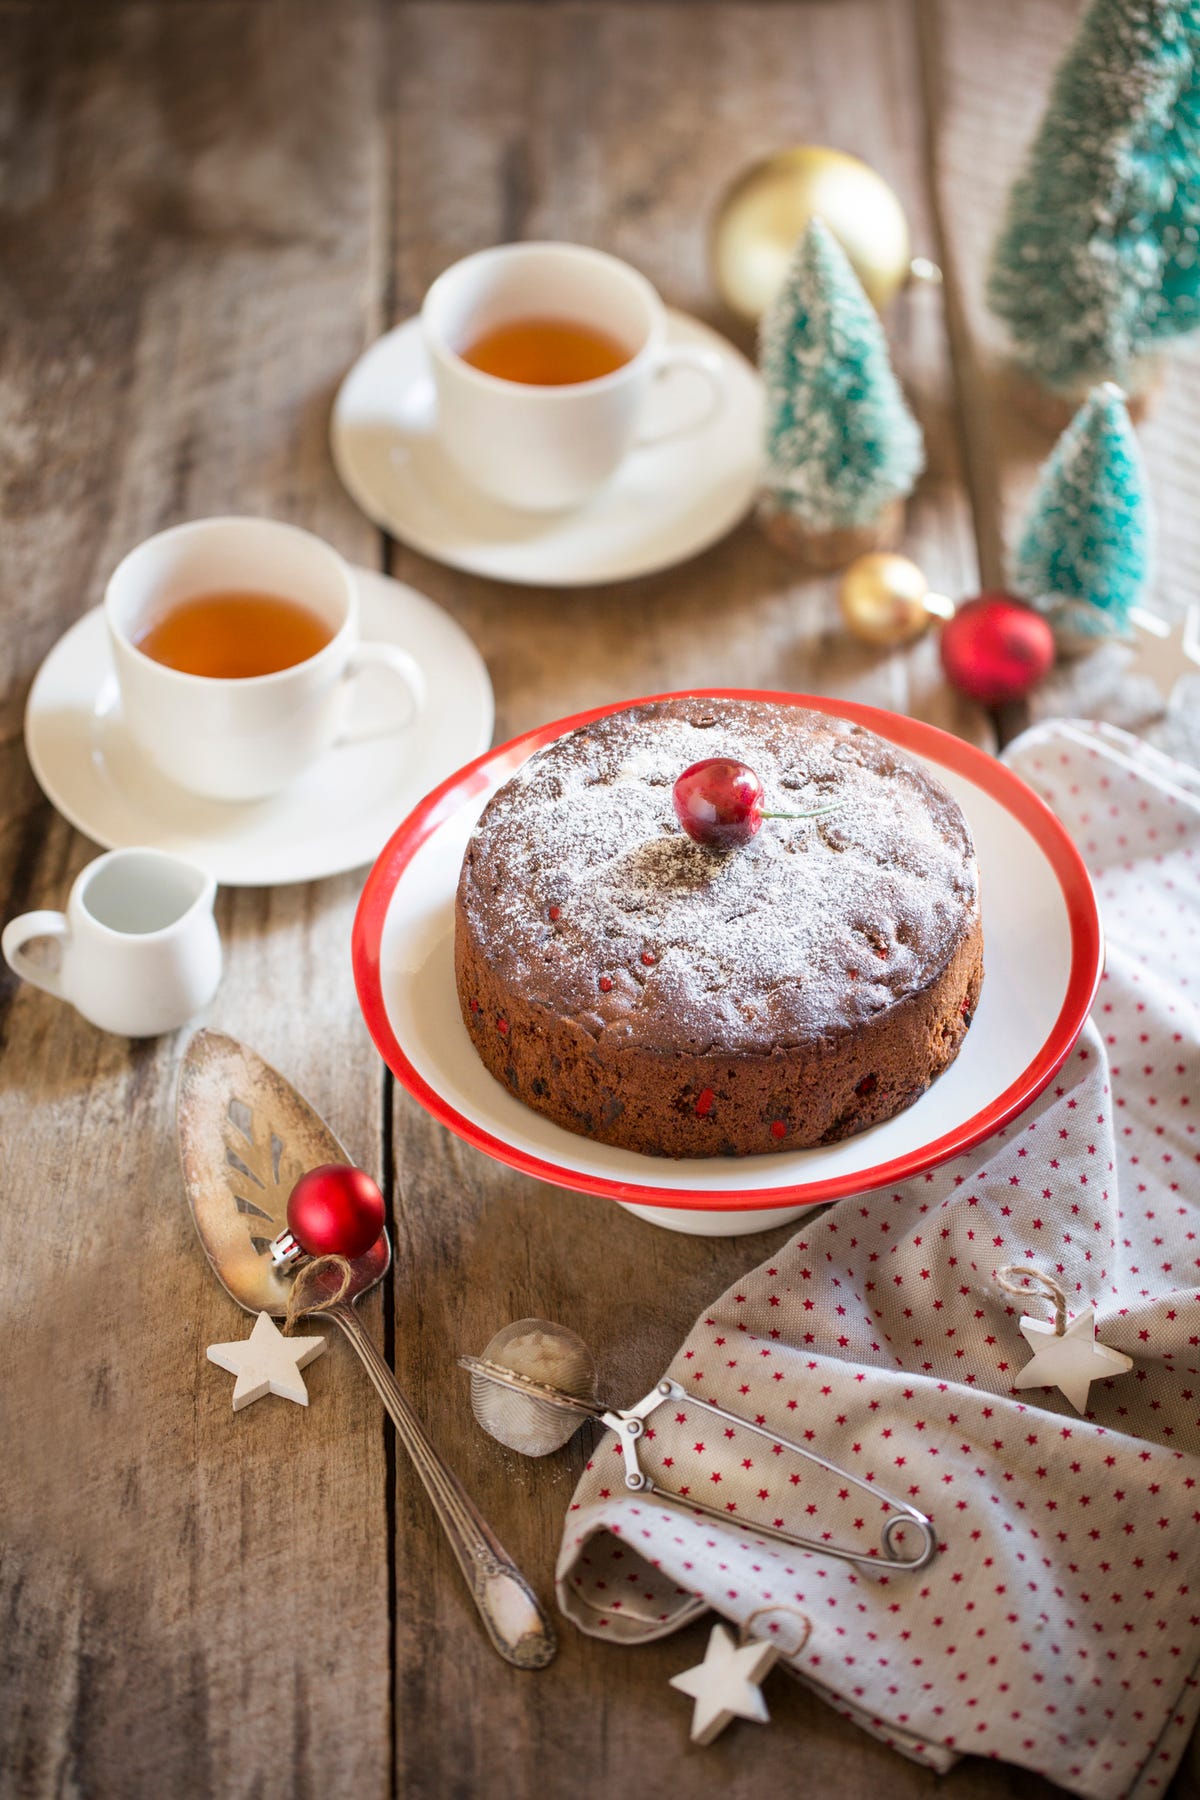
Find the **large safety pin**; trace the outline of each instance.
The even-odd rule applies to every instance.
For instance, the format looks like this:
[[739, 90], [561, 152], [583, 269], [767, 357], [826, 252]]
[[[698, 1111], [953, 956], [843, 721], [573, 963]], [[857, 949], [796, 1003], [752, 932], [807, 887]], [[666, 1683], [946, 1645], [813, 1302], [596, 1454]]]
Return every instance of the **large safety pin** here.
[[[666, 1378], [632, 1407], [623, 1409], [540, 1382], [492, 1360], [463, 1355], [457, 1361], [475, 1377], [526, 1396], [531, 1401], [600, 1421], [617, 1435], [625, 1466], [626, 1489], [717, 1518], [753, 1535], [773, 1538], [806, 1550], [869, 1567], [916, 1572], [927, 1565], [937, 1550], [937, 1536], [931, 1520], [916, 1507], [817, 1454], [812, 1450], [714, 1404], [689, 1395], [676, 1381]], [[892, 1509], [881, 1530], [881, 1553], [855, 1550], [795, 1534], [775, 1526], [755, 1522], [660, 1486], [640, 1465], [639, 1450], [648, 1417], [670, 1401], [701, 1410], [789, 1450], [860, 1489]], [[901, 1556], [893, 1540], [897, 1531], [911, 1524], [923, 1540], [916, 1558]]]

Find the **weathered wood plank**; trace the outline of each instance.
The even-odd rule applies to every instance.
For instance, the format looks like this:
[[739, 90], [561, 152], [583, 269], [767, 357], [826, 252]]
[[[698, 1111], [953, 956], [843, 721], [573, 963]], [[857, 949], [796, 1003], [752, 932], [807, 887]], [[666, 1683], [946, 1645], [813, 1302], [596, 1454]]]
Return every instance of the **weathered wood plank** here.
[[[909, 545], [937, 585], [972, 591], [977, 531], [992, 580], [1010, 504], [980, 409], [990, 403], [962, 283], [982, 268], [976, 187], [992, 191], [996, 143], [1017, 131], [1064, 31], [1065, 7], [1022, 0], [985, 26], [960, 6], [945, 50], [940, 12], [924, 39], [924, 91], [910, 0], [824, 0], [801, 6], [408, 5], [111, 4], [10, 14], [0, 64], [0, 131], [20, 154], [0, 159], [0, 418], [8, 464], [0, 549], [7, 631], [0, 638], [0, 886], [8, 913], [58, 901], [91, 850], [40, 803], [20, 750], [20, 711], [31, 670], [130, 542], [175, 518], [232, 507], [299, 519], [364, 561], [377, 541], [337, 489], [324, 446], [325, 413], [335, 381], [373, 330], [413, 310], [429, 278], [460, 253], [505, 237], [559, 234], [608, 246], [643, 267], [669, 300], [721, 323], [705, 274], [705, 225], [724, 183], [748, 158], [792, 140], [836, 142], [872, 160], [902, 192], [920, 249], [938, 253], [923, 161], [926, 136], [950, 131], [961, 175], [936, 187], [965, 410], [956, 404], [939, 295], [904, 297], [888, 321], [931, 440], [931, 471], [913, 509]], [[741, 1729], [702, 1753], [686, 1746], [687, 1709], [665, 1682], [697, 1655], [704, 1628], [632, 1653], [566, 1634], [558, 1664], [539, 1677], [510, 1674], [487, 1647], [418, 1484], [398, 1460], [391, 1522], [380, 1415], [343, 1349], [313, 1367], [310, 1413], [265, 1404], [232, 1421], [225, 1382], [201, 1357], [240, 1320], [203, 1272], [178, 1195], [171, 1117], [178, 1046], [122, 1046], [5, 978], [0, 993], [6, 1087], [0, 1095], [0, 1254], [6, 1258], [4, 1439], [22, 1450], [0, 1473], [6, 1522], [0, 1756], [18, 1793], [460, 1793], [750, 1791], [796, 1780], [847, 1797], [886, 1781], [899, 1796], [931, 1793], [935, 1783], [777, 1676], [769, 1691], [774, 1730]], [[604, 1388], [618, 1398], [644, 1392], [703, 1303], [786, 1234], [728, 1242], [663, 1235], [604, 1202], [550, 1190], [487, 1164], [400, 1097], [394, 1105], [396, 1367], [449, 1456], [543, 1592], [585, 1443], [532, 1465], [481, 1438], [452, 1358], [522, 1312], [563, 1317], [597, 1345]], [[803, 580], [747, 526], [696, 564], [611, 591], [523, 592], [457, 575], [395, 549], [390, 564], [461, 617], [490, 659], [504, 735], [600, 699], [712, 681], [833, 691], [915, 712], [986, 742], [988, 724], [941, 684], [933, 648], [876, 660], [837, 628], [832, 583]], [[353, 1007], [344, 955], [357, 881], [224, 898], [229, 974], [211, 1016], [286, 1068], [367, 1166], [379, 1165], [381, 1076]], [[998, 1765], [967, 1764], [938, 1789], [959, 1799], [1050, 1790]], [[969, 104], [983, 108], [989, 136], [955, 138]], [[974, 522], [955, 456], [968, 450]]]
[[[227, 1379], [204, 1361], [204, 1346], [249, 1327], [208, 1275], [185, 1213], [174, 1142], [174, 1079], [182, 1041], [132, 1045], [100, 1035], [67, 1009], [4, 976], [0, 1145], [4, 1443], [0, 1762], [21, 1795], [384, 1793], [390, 1784], [388, 1532], [382, 1413], [344, 1346], [312, 1368], [308, 1413], [272, 1400], [233, 1419]], [[290, 517], [324, 533], [354, 558], [377, 561], [377, 538], [341, 495], [327, 467], [325, 417], [334, 381], [374, 327], [367, 290], [376, 177], [367, 96], [374, 87], [374, 26], [369, 6], [185, 4], [31, 11], [6, 17], [2, 113], [11, 151], [0, 197], [5, 483], [0, 549], [5, 628], [0, 640], [0, 881], [5, 917], [29, 905], [57, 905], [94, 848], [58, 821], [37, 793], [19, 747], [23, 697], [36, 664], [62, 629], [99, 599], [107, 570], [142, 535], [182, 518], [231, 509]], [[368, 1167], [380, 1162], [382, 1076], [354, 1016], [345, 949], [357, 883], [349, 878], [313, 887], [222, 896], [227, 973], [210, 1017], [284, 1066]]]
[[[919, 245], [932, 245], [922, 174], [923, 137], [910, 7], [856, 0], [854, 4], [654, 6], [409, 5], [396, 14], [394, 117], [396, 169], [394, 304], [397, 318], [415, 311], [428, 281], [457, 256], [511, 236], [572, 238], [610, 250], [641, 267], [670, 303], [710, 319], [751, 346], [720, 308], [707, 268], [707, 227], [725, 184], [751, 159], [794, 140], [838, 143], [872, 160], [903, 194]], [[482, 647], [497, 684], [498, 737], [588, 705], [678, 687], [721, 683], [829, 692], [914, 713], [986, 742], [988, 722], [942, 682], [932, 640], [907, 656], [881, 657], [848, 639], [837, 618], [834, 581], [804, 577], [747, 523], [721, 546], [685, 567], [610, 588], [568, 592], [510, 589], [440, 568], [400, 549], [392, 566], [455, 612]], [[973, 534], [956, 462], [956, 429], [938, 295], [925, 290], [900, 298], [890, 320], [900, 366], [915, 394], [928, 432], [931, 470], [912, 509], [909, 546], [934, 582], [957, 594], [976, 587]]]
[[[747, 159], [794, 139], [837, 142], [873, 160], [903, 192], [921, 248], [933, 249], [923, 184], [915, 40], [908, 6], [840, 3], [798, 7], [410, 6], [397, 18], [395, 315], [411, 313], [430, 279], [454, 257], [504, 237], [561, 235], [600, 244], [642, 266], [668, 300], [720, 323], [705, 265], [706, 223], [724, 184]], [[722, 1242], [661, 1233], [600, 1200], [544, 1187], [491, 1164], [434, 1125], [401, 1093], [394, 1112], [397, 1201], [396, 1366], [459, 1471], [546, 1595], [566, 1507], [589, 1440], [533, 1464], [486, 1440], [472, 1421], [455, 1353], [479, 1349], [503, 1322], [531, 1313], [564, 1320], [597, 1347], [604, 1392], [632, 1398], [647, 1389], [704, 1303], [788, 1233]], [[705, 1752], [687, 1747], [687, 1711], [666, 1688], [669, 1676], [696, 1659], [704, 1628], [630, 1653], [565, 1631], [557, 1664], [532, 1680], [499, 1669], [482, 1643], [407, 1469], [398, 1467], [397, 1764], [402, 1792], [496, 1794], [645, 1791], [749, 1794], [773, 1783], [791, 1792], [801, 1745], [807, 1786], [850, 1796], [884, 1780], [902, 1796], [930, 1792], [933, 1778], [896, 1758], [780, 1677], [771, 1687], [772, 1731], [731, 1733]], [[908, 657], [876, 659], [846, 638], [835, 621], [832, 582], [803, 580], [748, 525], [694, 565], [595, 594], [516, 591], [444, 571], [397, 547], [392, 567], [456, 611], [486, 651], [496, 686], [501, 736], [598, 701], [704, 682], [812, 688], [908, 709], [983, 739], [989, 727], [941, 684], [932, 643]], [[955, 460], [957, 433], [938, 294], [923, 291], [899, 301], [890, 323], [930, 433], [932, 472], [912, 512], [911, 546], [934, 580], [959, 593], [976, 586], [972, 523]], [[1015, 1792], [1015, 1775], [973, 1766], [953, 1779], [954, 1794]]]
[[[968, 0], [925, 0], [919, 12], [933, 191], [941, 230], [956, 376], [961, 394], [964, 444], [977, 520], [983, 580], [1003, 587], [1007, 557], [1040, 462], [1050, 451], [1053, 435], [1039, 430], [1011, 403], [1004, 333], [983, 302], [988, 256], [1012, 179], [1044, 108], [1053, 70], [1066, 47], [1081, 10], [1072, 0], [1012, 0], [1002, 8], [979, 7]], [[1195, 420], [1200, 399], [1200, 341], [1192, 338], [1171, 355], [1161, 396], [1140, 432], [1158, 519], [1158, 568], [1149, 603], [1170, 614], [1199, 596], [1195, 571], [1200, 542], [1200, 517], [1194, 500], [1200, 484], [1200, 441]], [[1167, 718], [1147, 724], [1154, 696], [1122, 677], [1123, 652], [1111, 648], [1057, 667], [1045, 684], [1005, 721], [1010, 733], [1037, 719], [1076, 713], [1129, 726], [1171, 753], [1200, 763], [1200, 684], [1194, 681]], [[1181, 1797], [1196, 1792], [1200, 1742], [1196, 1736], [1170, 1790]]]
[[[968, 0], [927, 0], [921, 9], [924, 74], [936, 202], [943, 232], [956, 370], [963, 398], [963, 432], [978, 520], [982, 571], [988, 585], [1003, 586], [1007, 558], [1040, 463], [1052, 448], [1053, 433], [1037, 427], [1012, 402], [1004, 329], [985, 307], [984, 288], [991, 246], [1011, 183], [1046, 103], [1050, 78], [1080, 15], [1074, 0], [1017, 0], [1003, 8], [981, 7]], [[1140, 432], [1158, 523], [1157, 568], [1148, 603], [1172, 616], [1200, 594], [1195, 573], [1200, 552], [1200, 514], [1195, 501], [1200, 477], [1200, 341], [1195, 336], [1171, 351], [1161, 393]], [[1169, 719], [1147, 724], [1155, 708], [1152, 689], [1123, 679], [1124, 652], [1110, 648], [1057, 667], [1045, 684], [1006, 723], [1014, 729], [1029, 719], [1077, 712], [1137, 728], [1153, 742], [1192, 761], [1200, 761], [1200, 678]]]

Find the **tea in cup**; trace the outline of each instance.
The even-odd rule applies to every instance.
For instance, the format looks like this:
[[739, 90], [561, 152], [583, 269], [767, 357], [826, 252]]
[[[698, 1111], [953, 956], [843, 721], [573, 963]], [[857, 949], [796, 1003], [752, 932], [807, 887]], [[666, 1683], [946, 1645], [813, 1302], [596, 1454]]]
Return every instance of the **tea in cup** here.
[[[421, 310], [422, 330], [437, 393], [437, 438], [465, 478], [488, 496], [512, 507], [535, 511], [561, 510], [581, 504], [606, 481], [636, 444], [658, 441], [638, 434], [654, 384], [673, 369], [691, 368], [710, 385], [713, 405], [720, 405], [725, 377], [721, 356], [699, 347], [667, 345], [666, 309], [651, 284], [632, 267], [600, 251], [561, 242], [498, 246], [469, 256], [445, 271], [430, 287]], [[707, 421], [711, 407], [690, 428]]]
[[[88, 865], [75, 880], [64, 912], [36, 910], [8, 922], [0, 938], [4, 958], [15, 974], [74, 1006], [84, 1018], [102, 1029], [127, 1037], [151, 1037], [180, 1028], [212, 999], [221, 978], [222, 952], [213, 910], [217, 884], [210, 874], [188, 861], [154, 848], [127, 848], [108, 852]], [[57, 969], [30, 956], [26, 946], [39, 939], [55, 941], [60, 949]]]
[[[218, 800], [249, 801], [276, 793], [333, 744], [403, 730], [423, 707], [424, 682], [415, 660], [396, 645], [359, 639], [357, 590], [351, 570], [331, 547], [305, 530], [274, 521], [229, 516], [183, 524], [151, 537], [125, 557], [107, 585], [105, 608], [125, 724], [138, 745], [163, 775], [187, 791]], [[369, 666], [384, 668], [402, 697], [400, 708], [347, 720], [355, 678]]]

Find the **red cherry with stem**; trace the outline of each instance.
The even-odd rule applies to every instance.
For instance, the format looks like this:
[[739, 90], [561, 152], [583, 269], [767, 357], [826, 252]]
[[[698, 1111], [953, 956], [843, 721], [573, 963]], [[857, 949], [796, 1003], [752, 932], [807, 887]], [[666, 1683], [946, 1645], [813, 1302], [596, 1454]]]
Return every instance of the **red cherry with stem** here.
[[287, 1204], [287, 1224], [294, 1238], [309, 1255], [339, 1254], [353, 1260], [377, 1243], [385, 1224], [385, 1203], [379, 1187], [365, 1171], [348, 1165], [326, 1164], [308, 1171], [294, 1186]]
[[682, 827], [694, 841], [715, 848], [727, 849], [748, 843], [761, 826], [763, 791], [759, 777], [745, 764], [729, 758], [708, 758], [695, 763], [676, 780], [673, 791], [674, 809]]
[[837, 810], [839, 803], [800, 813], [766, 812], [763, 808], [764, 792], [756, 772], [735, 759], [717, 757], [701, 760], [684, 771], [674, 784], [673, 801], [676, 815], [685, 832], [697, 843], [724, 851], [747, 844], [758, 831], [764, 818], [799, 819], [818, 817]]

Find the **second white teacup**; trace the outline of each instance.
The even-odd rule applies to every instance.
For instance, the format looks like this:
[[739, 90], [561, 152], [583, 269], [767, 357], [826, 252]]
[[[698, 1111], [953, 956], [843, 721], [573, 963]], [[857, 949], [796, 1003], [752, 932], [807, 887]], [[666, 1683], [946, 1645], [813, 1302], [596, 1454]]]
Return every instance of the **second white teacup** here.
[[[189, 792], [219, 800], [250, 801], [277, 793], [333, 743], [399, 731], [414, 720], [425, 699], [423, 679], [415, 660], [397, 645], [359, 640], [357, 588], [348, 565], [326, 542], [291, 524], [247, 517], [219, 517], [178, 525], [146, 540], [123, 559], [107, 584], [105, 610], [126, 727], [159, 772]], [[184, 672], [146, 655], [137, 643], [148, 627], [182, 603], [208, 594], [273, 595], [299, 604], [324, 622], [330, 637], [312, 656], [271, 673], [230, 678]], [[368, 666], [384, 667], [401, 693], [399, 705], [346, 722], [355, 678]]]
[[[612, 475], [636, 441], [652, 386], [666, 371], [684, 366], [700, 373], [712, 389], [712, 402], [694, 422], [698, 426], [720, 402], [725, 372], [719, 355], [699, 347], [666, 344], [666, 309], [652, 285], [636, 269], [605, 253], [567, 242], [505, 244], [470, 255], [445, 271], [430, 287], [421, 310], [422, 329], [432, 368], [437, 399], [437, 436], [469, 483], [508, 506], [529, 511], [559, 511], [581, 504]], [[475, 368], [462, 354], [475, 340], [501, 326], [532, 317], [577, 324], [597, 330], [627, 349], [627, 361], [599, 378], [546, 386], [508, 379]]]

